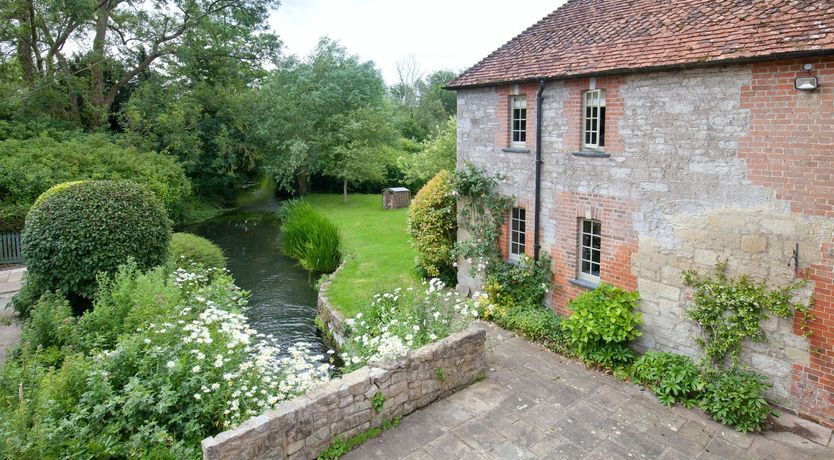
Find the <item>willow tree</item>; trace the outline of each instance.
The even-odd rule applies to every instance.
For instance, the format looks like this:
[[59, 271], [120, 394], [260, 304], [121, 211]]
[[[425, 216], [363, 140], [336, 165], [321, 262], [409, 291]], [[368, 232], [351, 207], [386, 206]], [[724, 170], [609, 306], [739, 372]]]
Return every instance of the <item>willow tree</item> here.
[[273, 177], [280, 188], [290, 192], [308, 193], [310, 175], [323, 174], [344, 181], [375, 178], [378, 171], [383, 170], [377, 155], [386, 143], [389, 117], [382, 115], [387, 111], [384, 81], [372, 62], [362, 62], [336, 42], [324, 38], [306, 59], [288, 58], [266, 79], [259, 98], [261, 106], [258, 114], [262, 120], [258, 130], [263, 143], [263, 166]]

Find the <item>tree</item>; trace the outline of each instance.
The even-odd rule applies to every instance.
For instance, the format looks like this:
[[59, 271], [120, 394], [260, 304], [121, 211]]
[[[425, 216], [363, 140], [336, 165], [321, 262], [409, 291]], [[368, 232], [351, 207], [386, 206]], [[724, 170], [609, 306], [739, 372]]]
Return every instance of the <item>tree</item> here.
[[356, 181], [375, 181], [382, 180], [386, 172], [386, 149], [389, 149], [394, 140], [393, 130], [388, 126], [386, 113], [379, 108], [371, 107], [364, 107], [343, 115], [343, 119], [338, 122], [340, 129], [339, 136], [343, 139], [342, 143], [334, 148], [325, 164], [325, 174], [341, 180], [343, 185], [344, 203], [348, 201], [348, 183]]
[[396, 63], [396, 69], [399, 82], [392, 87], [391, 91], [398, 103], [413, 113], [419, 102], [423, 75], [419, 69], [418, 64], [414, 55], [409, 55], [404, 59]]
[[395, 122], [401, 134], [419, 142], [437, 134], [440, 129], [444, 126], [448, 118], [456, 115], [456, 93], [443, 88], [456, 76], [455, 72], [447, 70], [436, 71], [426, 77], [419, 72], [417, 64], [413, 57], [397, 63], [399, 82], [389, 88], [389, 95], [395, 108]]
[[[210, 57], [216, 52], [239, 54], [238, 58], [244, 58], [249, 51], [276, 45], [278, 40], [266, 31], [266, 20], [270, 9], [278, 6], [278, 0], [154, 0], [148, 3], [137, 0], [13, 0], [3, 7], [3, 15], [13, 19], [13, 25], [0, 34], [2, 50], [12, 50], [22, 70], [22, 77], [32, 92], [47, 87], [63, 88], [71, 112], [78, 114], [85, 104], [89, 105], [91, 115], [88, 124], [92, 127], [102, 126], [119, 94], [155, 63], [162, 62], [169, 68], [181, 57], [195, 52], [203, 37], [214, 37], [213, 43], [228, 44], [219, 48], [207, 47], [198, 51]], [[69, 49], [78, 49], [74, 59], [67, 55]]]
[[442, 170], [454, 171], [456, 164], [456, 119], [452, 117], [447, 120], [445, 125], [436, 136], [425, 141], [420, 144], [420, 152], [410, 157], [400, 157], [401, 168], [405, 171], [407, 180], [418, 185], [424, 184]]
[[364, 148], [374, 145], [376, 141], [359, 139], [357, 133], [378, 136], [367, 127], [365, 117], [375, 118], [378, 123], [377, 129], [387, 129], [387, 117], [378, 117], [377, 112], [385, 110], [385, 85], [379, 72], [372, 62], [360, 62], [357, 56], [348, 54], [347, 50], [336, 42], [323, 37], [310, 56], [303, 60], [293, 57], [287, 59], [266, 78], [258, 99], [260, 104], [257, 112], [260, 119], [258, 134], [264, 149], [263, 168], [272, 176], [279, 187], [289, 192], [308, 193], [310, 175], [321, 173], [349, 181], [357, 176], [349, 177], [347, 172], [338, 174], [331, 163], [336, 162], [348, 165], [360, 164], [368, 159], [369, 151]]
[[428, 76], [422, 86], [421, 96], [415, 112], [415, 121], [432, 135], [436, 135], [446, 124], [448, 118], [456, 116], [456, 108], [457, 96], [455, 92], [443, 88], [456, 76], [454, 72], [446, 70], [440, 70]]

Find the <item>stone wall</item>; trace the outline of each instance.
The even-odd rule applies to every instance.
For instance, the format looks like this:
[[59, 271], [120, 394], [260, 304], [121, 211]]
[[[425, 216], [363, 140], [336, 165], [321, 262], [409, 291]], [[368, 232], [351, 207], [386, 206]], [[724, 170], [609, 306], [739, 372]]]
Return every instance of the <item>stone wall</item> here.
[[325, 336], [326, 341], [331, 342], [328, 345], [340, 351], [347, 336], [345, 329], [346, 324], [343, 315], [330, 302], [327, 292], [329, 287], [332, 283], [336, 276], [343, 268], [345, 262], [343, 261], [339, 266], [319, 287], [317, 298], [317, 304], [318, 318], [321, 325], [326, 329], [321, 331]]
[[[485, 346], [486, 334], [483, 328], [476, 324], [466, 331], [454, 334], [440, 341], [423, 347], [398, 360], [372, 364], [350, 373], [308, 394], [280, 404], [276, 409], [249, 420], [237, 428], [203, 440], [202, 445], [203, 456], [205, 460], [251, 458], [312, 459], [328, 447], [336, 437], [348, 438], [374, 427], [380, 426], [384, 421], [406, 415], [477, 380], [485, 370], [486, 363]], [[372, 408], [372, 400], [378, 392], [384, 396], [383, 409], [378, 413]]]
[[[547, 303], [564, 314], [567, 302], [586, 288], [576, 285], [579, 218], [595, 218], [602, 222], [603, 254], [601, 280], [641, 292], [644, 334], [637, 346], [698, 355], [693, 338], [699, 331], [685, 315], [690, 292], [680, 281], [685, 269], [710, 270], [719, 258], [729, 260], [730, 271], [781, 284], [804, 278], [809, 281], [798, 295], [803, 301], [816, 300], [810, 340], [801, 336], [797, 319], [770, 319], [765, 325], [768, 341], [748, 345], [743, 359], [754, 368], [769, 377], [774, 386], [768, 397], [778, 404], [834, 426], [834, 266], [834, 58], [807, 59], [815, 65], [822, 89], [807, 94], [793, 89], [793, 77], [805, 75], [798, 60], [624, 76], [547, 82], [543, 101], [541, 245], [552, 257], [556, 288]], [[507, 176], [499, 192], [517, 197], [517, 205], [527, 208], [528, 245], [533, 239], [534, 153], [505, 152], [502, 137], [496, 135], [508, 121], [501, 109], [507, 88], [491, 87], [458, 91], [458, 159]], [[607, 110], [605, 157], [591, 158], [574, 155], [580, 146], [582, 90], [606, 89]], [[479, 289], [463, 266], [458, 281], [470, 291]], [[799, 270], [792, 265], [793, 249], [799, 244]], [[528, 139], [534, 138], [533, 125], [529, 125]]]

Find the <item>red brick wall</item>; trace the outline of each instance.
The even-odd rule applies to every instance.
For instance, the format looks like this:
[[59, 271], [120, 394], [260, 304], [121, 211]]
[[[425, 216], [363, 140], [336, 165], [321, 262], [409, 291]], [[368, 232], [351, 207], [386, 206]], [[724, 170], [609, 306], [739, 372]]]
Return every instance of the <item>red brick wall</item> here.
[[[834, 218], [834, 57], [773, 62], [752, 65], [752, 84], [741, 88], [741, 108], [750, 110], [750, 126], [748, 134], [739, 140], [739, 157], [746, 160], [749, 179], [755, 183], [775, 190], [777, 199], [786, 200], [790, 205], [792, 212], [815, 216]], [[822, 87], [815, 92], [804, 92], [794, 89], [794, 77], [808, 75], [800, 69], [804, 63], [812, 63], [817, 68], [811, 73], [819, 78]]]
[[[624, 148], [623, 141], [619, 133], [619, 122], [624, 113], [623, 103], [620, 93], [620, 87], [624, 81], [624, 77], [597, 77], [594, 89], [605, 89], [606, 109], [605, 138], [605, 146], [601, 149], [609, 153], [622, 153]], [[563, 112], [568, 118], [568, 124], [563, 144], [566, 152], [574, 152], [581, 149], [582, 143], [583, 93], [590, 88], [590, 78], [585, 78], [565, 81], [569, 92], [569, 96], [563, 107]]]
[[[791, 392], [799, 398], [801, 414], [820, 421], [830, 427], [834, 427], [834, 307], [834, 283], [834, 243], [823, 244], [821, 249], [823, 256], [821, 263], [812, 265], [802, 272], [805, 278], [815, 283], [814, 299], [815, 303], [813, 311], [815, 318], [810, 324], [811, 334], [809, 338], [810, 346], [810, 361], [808, 366], [793, 364]], [[800, 334], [801, 317], [797, 315], [794, 325], [795, 333]]]
[[499, 128], [496, 134], [495, 145], [500, 148], [505, 148], [510, 146], [510, 135], [511, 113], [510, 102], [513, 97], [520, 96], [524, 96], [526, 100], [526, 116], [527, 121], [526, 125], [527, 129], [526, 134], [526, 148], [532, 151], [536, 149], [536, 138], [535, 134], [536, 118], [536, 97], [538, 90], [538, 84], [534, 83], [518, 85], [519, 89], [518, 94], [513, 94], [514, 85], [507, 85], [498, 88], [499, 94], [499, 101], [496, 111], [499, 121]]
[[[749, 134], [740, 139], [738, 156], [746, 161], [749, 179], [754, 183], [774, 190], [776, 200], [785, 200], [793, 213], [824, 218], [834, 218], [834, 57], [753, 64], [751, 84], [741, 88], [741, 107], [750, 111]], [[834, 244], [826, 243], [819, 247], [821, 262], [804, 269], [801, 276], [814, 283], [814, 321], [810, 323], [812, 334], [809, 338], [811, 351], [809, 365], [794, 364], [791, 391], [799, 400], [801, 414], [834, 427]], [[807, 75], [801, 66], [810, 62], [817, 68], [810, 74], [819, 77], [821, 88], [813, 92], [802, 92], [794, 89], [794, 77]], [[795, 333], [800, 334], [800, 317], [795, 319]]]
[[600, 277], [603, 282], [619, 286], [628, 290], [637, 290], [637, 278], [632, 272], [632, 256], [638, 250], [638, 235], [633, 229], [632, 214], [636, 208], [634, 203], [606, 196], [573, 192], [562, 192], [556, 198], [552, 219], [556, 222], [557, 238], [556, 244], [549, 248], [553, 262], [555, 289], [552, 294], [552, 305], [560, 314], [570, 314], [565, 305], [574, 297], [586, 291], [586, 289], [569, 283], [577, 277], [577, 268], [579, 237], [579, 220], [587, 218], [601, 221], [601, 260]]

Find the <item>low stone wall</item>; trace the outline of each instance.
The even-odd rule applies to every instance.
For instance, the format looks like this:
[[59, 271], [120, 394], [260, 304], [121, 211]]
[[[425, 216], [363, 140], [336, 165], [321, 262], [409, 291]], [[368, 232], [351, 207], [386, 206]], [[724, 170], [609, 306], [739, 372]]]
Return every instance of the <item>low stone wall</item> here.
[[321, 331], [325, 336], [327, 343], [332, 347], [340, 350], [346, 338], [345, 327], [345, 318], [337, 309], [333, 307], [328, 297], [327, 292], [335, 277], [344, 267], [344, 260], [337, 269], [328, 276], [327, 280], [320, 285], [317, 300], [318, 317], [326, 330]]
[[[485, 330], [476, 323], [466, 331], [454, 334], [438, 342], [422, 347], [397, 360], [377, 363], [359, 369], [308, 394], [280, 404], [276, 409], [249, 420], [237, 428], [203, 440], [202, 445], [203, 456], [206, 460], [265, 458], [288, 459], [314, 459], [337, 437], [348, 438], [381, 424], [385, 421], [408, 414], [477, 380], [486, 367]], [[383, 409], [378, 413], [372, 408], [372, 400], [378, 392], [384, 396]]]

